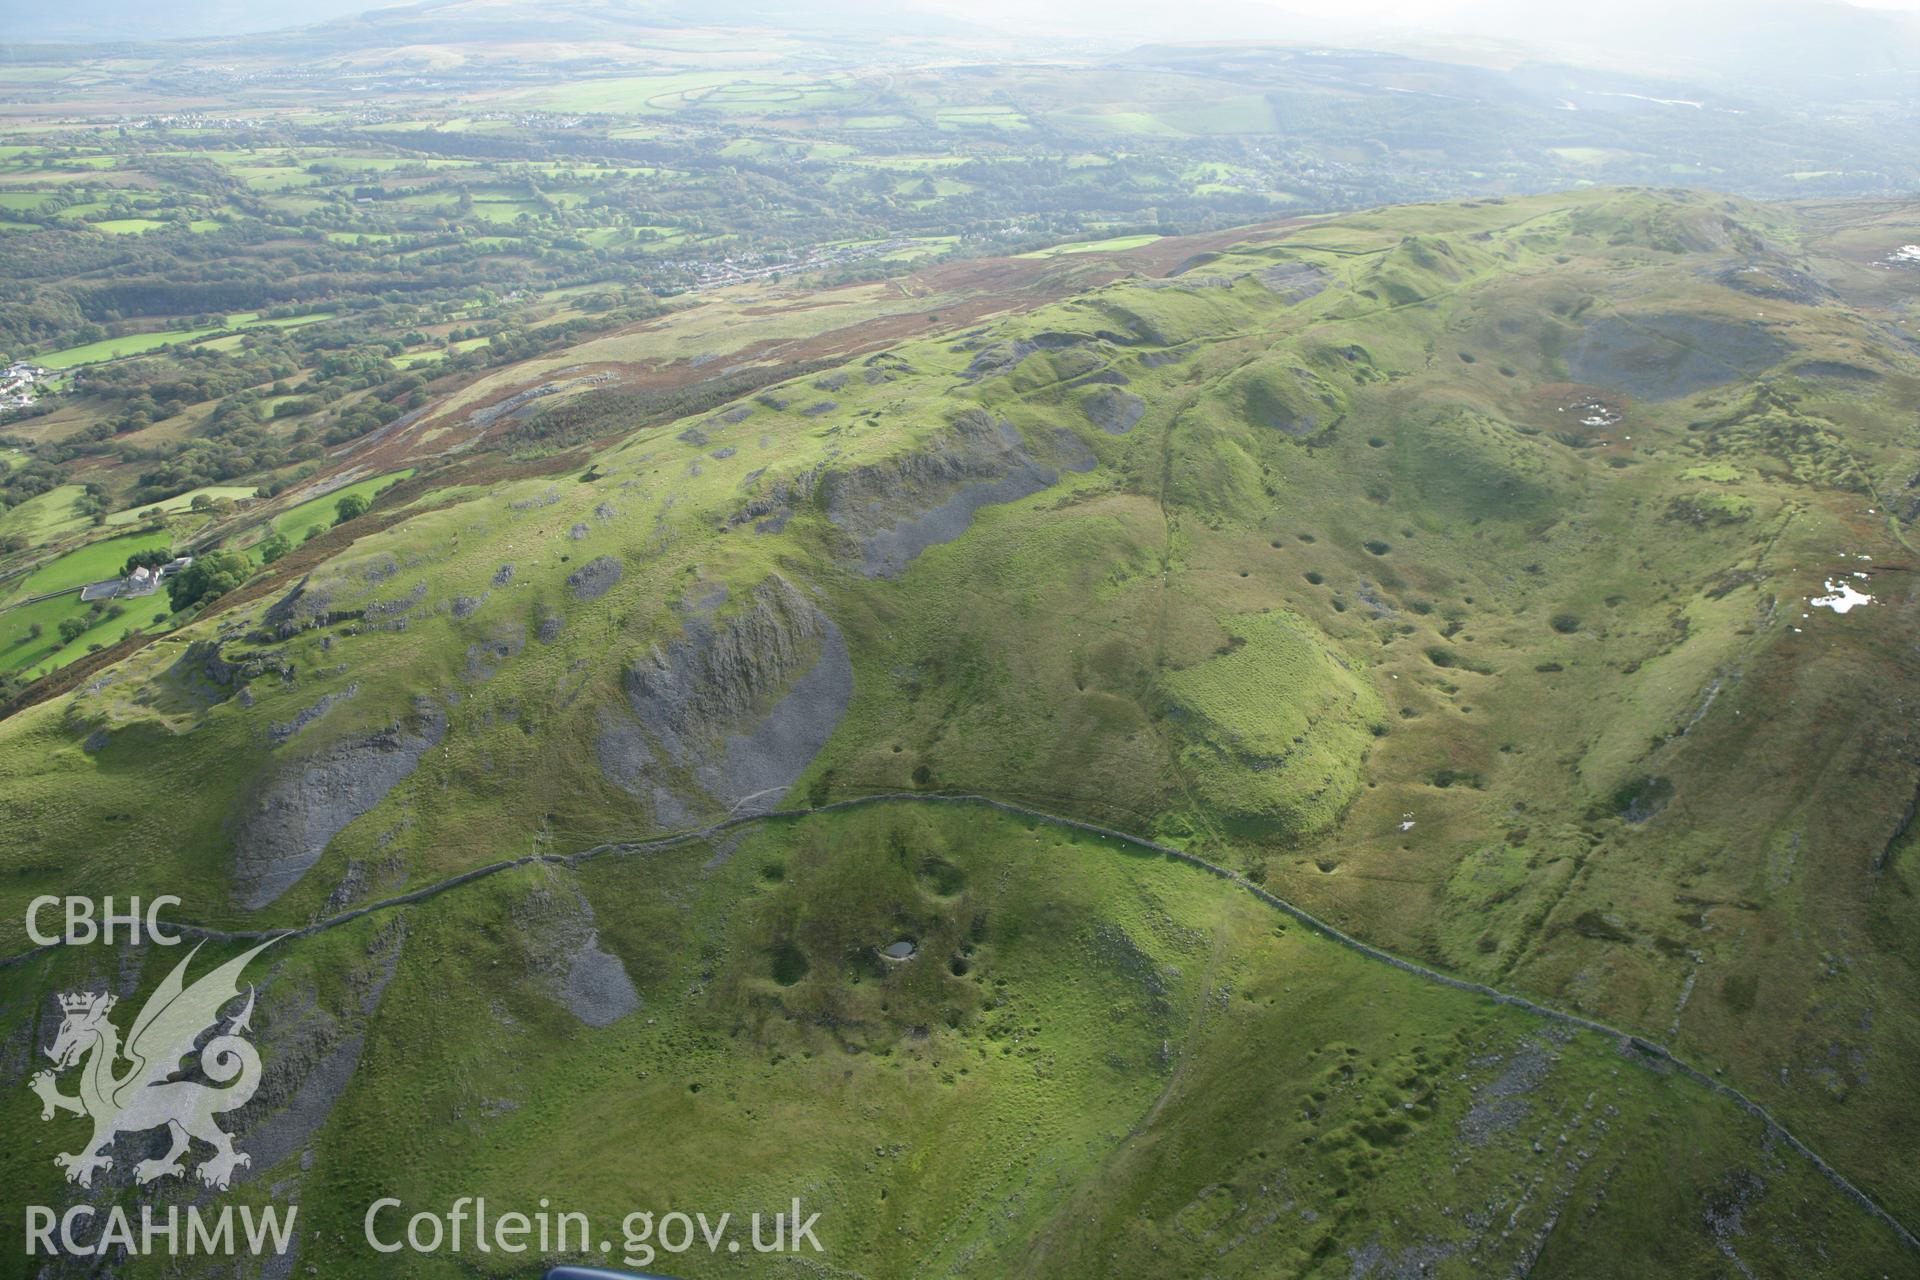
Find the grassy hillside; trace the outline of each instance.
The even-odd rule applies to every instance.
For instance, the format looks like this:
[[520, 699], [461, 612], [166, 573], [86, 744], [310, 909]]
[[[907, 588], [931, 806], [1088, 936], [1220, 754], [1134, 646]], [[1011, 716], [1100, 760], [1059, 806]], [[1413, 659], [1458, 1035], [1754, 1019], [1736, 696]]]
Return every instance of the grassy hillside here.
[[[75, 889], [182, 896], [184, 916], [226, 930], [301, 926], [511, 858], [557, 856], [882, 793], [985, 795], [1177, 846], [1392, 953], [1644, 1036], [1756, 1101], [1909, 1227], [1920, 1217], [1911, 1104], [1920, 1016], [1915, 984], [1912, 479], [1920, 348], [1898, 323], [1907, 283], [1883, 259], [1920, 236], [1909, 208], [1789, 209], [1689, 193], [1631, 190], [1384, 210], [1316, 224], [973, 326], [915, 339], [525, 468], [423, 467], [375, 507], [159, 640], [0, 723], [0, 934], [17, 954], [28, 899]], [[513, 868], [277, 946], [259, 1017], [271, 1087], [243, 1116], [257, 1153], [246, 1195], [289, 1182], [318, 1230], [302, 1258], [345, 1274], [385, 1274], [356, 1231], [369, 1199], [551, 1198], [595, 1212], [818, 1202], [833, 1274], [1498, 1274], [1914, 1274], [1915, 1254], [1732, 1099], [1624, 1042], [1437, 984], [1335, 944], [1227, 879], [1055, 824], [904, 800], [743, 826], [665, 849]], [[107, 971], [69, 954], [1, 970], [10, 1043], [47, 1039], [42, 993]], [[54, 1197], [50, 1127], [13, 1155], [6, 1185]], [[749, 1268], [699, 1253], [672, 1261], [690, 1276]], [[37, 1103], [16, 1088], [0, 1113], [32, 1128]], [[1873, 599], [1843, 613], [1816, 603], [1844, 585]], [[119, 968], [130, 990], [162, 966], [133, 954]]]

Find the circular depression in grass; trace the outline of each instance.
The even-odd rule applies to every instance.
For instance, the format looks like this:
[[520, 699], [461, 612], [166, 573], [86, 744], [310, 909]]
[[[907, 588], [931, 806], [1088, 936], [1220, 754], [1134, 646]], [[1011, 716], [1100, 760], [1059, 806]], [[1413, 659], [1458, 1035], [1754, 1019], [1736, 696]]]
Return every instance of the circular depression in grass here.
[[810, 965], [803, 951], [792, 941], [784, 941], [771, 948], [771, 975], [779, 985], [791, 987], [800, 982], [810, 970]]

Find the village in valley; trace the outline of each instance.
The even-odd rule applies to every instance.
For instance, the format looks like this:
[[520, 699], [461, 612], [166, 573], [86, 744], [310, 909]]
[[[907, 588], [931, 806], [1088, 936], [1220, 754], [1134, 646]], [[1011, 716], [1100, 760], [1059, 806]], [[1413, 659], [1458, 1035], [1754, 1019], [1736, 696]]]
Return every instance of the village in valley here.
[[0, 370], [0, 412], [29, 408], [33, 403], [39, 386], [49, 378], [48, 370], [24, 361], [15, 361]]

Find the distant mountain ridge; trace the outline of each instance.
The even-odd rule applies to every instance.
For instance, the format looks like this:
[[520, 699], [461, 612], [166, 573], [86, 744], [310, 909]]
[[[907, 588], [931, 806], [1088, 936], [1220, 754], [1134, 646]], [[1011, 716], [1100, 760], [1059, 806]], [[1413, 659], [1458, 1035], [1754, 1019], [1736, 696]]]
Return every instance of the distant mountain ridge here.
[[815, 25], [872, 33], [920, 34], [958, 31], [970, 25], [960, 20], [862, 2], [837, 6], [831, 19], [812, 23], [789, 7], [752, 0], [706, 5], [679, 0], [565, 0], [561, 3], [522, 3], [497, 0], [447, 0], [443, 3], [369, 4], [367, 0], [315, 0], [315, 4], [276, 0], [248, 3], [238, 0], [86, 0], [60, 11], [37, 13], [8, 37], [36, 43], [106, 43], [236, 39], [247, 43], [259, 36], [304, 36], [351, 44], [357, 35], [383, 41], [403, 32], [411, 42], [454, 42], [616, 38], [656, 28], [747, 27], [804, 28]]

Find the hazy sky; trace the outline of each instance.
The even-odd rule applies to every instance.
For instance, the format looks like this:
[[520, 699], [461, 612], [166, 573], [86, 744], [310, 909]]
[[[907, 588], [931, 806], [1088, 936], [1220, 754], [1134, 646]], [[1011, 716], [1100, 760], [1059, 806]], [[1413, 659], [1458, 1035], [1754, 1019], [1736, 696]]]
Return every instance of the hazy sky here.
[[1729, 77], [1764, 86], [1773, 77], [1801, 81], [1820, 77], [1835, 85], [1862, 74], [1920, 73], [1920, 0], [1598, 0], [1176, 0], [899, 0], [902, 4], [1050, 42], [1096, 47], [1152, 42], [1268, 40], [1370, 47], [1499, 66], [1540, 59], [1658, 77]]
[[977, 0], [911, 0], [908, 4], [962, 16], [990, 15], [995, 20], [1079, 21], [1098, 13], [1118, 13], [1125, 24], [1152, 15], [1157, 25], [1177, 27], [1234, 19], [1252, 24], [1300, 24], [1317, 27], [1368, 25], [1523, 35], [1529, 25], [1564, 26], [1571, 20], [1599, 21], [1615, 26], [1628, 25], [1641, 15], [1667, 17], [1686, 13], [1736, 16], [1745, 11], [1779, 7], [1805, 10], [1863, 8], [1920, 13], [1920, 0], [1599, 0], [1340, 0], [1185, 0], [1172, 6], [1156, 0]]
[[[1764, 48], [1773, 65], [1791, 75], [1806, 53], [1837, 79], [1856, 67], [1896, 65], [1910, 74], [1920, 72], [1920, 0], [1480, 0], [1062, 0], [811, 0], [800, 6], [777, 0], [614, 0], [630, 9], [638, 26], [661, 17], [672, 23], [703, 22], [882, 30], [905, 14], [940, 16], [961, 30], [991, 28], [997, 39], [1047, 57], [1064, 48], [1102, 54], [1145, 42], [1260, 40], [1341, 44], [1512, 64], [1544, 53], [1556, 60], [1647, 72], [1684, 74], [1740, 64], [1744, 51]], [[270, 30], [423, 0], [66, 0], [58, 7], [41, 0], [0, 0], [0, 14], [14, 39], [102, 39]], [[510, 15], [516, 0], [482, 0], [466, 9]]]

